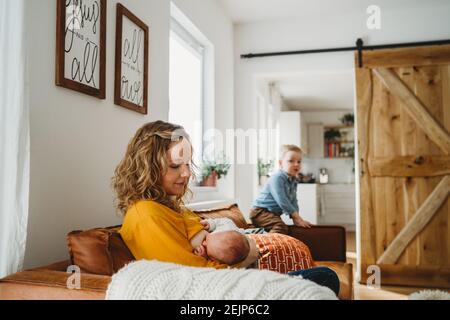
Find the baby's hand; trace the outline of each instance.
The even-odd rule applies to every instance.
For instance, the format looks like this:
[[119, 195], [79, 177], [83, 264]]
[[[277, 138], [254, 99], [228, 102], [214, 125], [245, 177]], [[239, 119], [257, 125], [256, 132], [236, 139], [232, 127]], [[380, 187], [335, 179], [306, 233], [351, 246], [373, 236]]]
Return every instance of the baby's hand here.
[[203, 226], [205, 230], [209, 231], [210, 229], [210, 225], [208, 221], [206, 220], [201, 220], [200, 222]]
[[201, 256], [207, 259], [208, 258], [206, 250], [206, 248], [202, 245], [199, 246], [193, 249], [193, 251], [195, 255]]

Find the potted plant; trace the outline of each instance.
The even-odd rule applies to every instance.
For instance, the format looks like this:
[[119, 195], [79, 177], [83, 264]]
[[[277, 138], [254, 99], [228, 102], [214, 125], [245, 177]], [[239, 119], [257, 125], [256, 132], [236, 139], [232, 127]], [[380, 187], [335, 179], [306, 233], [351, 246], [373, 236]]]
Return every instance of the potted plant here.
[[341, 134], [339, 130], [332, 128], [328, 128], [324, 133], [325, 142], [326, 141], [337, 141], [341, 138]]
[[216, 186], [218, 180], [227, 175], [229, 170], [231, 166], [227, 159], [223, 155], [220, 159], [216, 160], [204, 160], [202, 164], [202, 177], [201, 186]]
[[340, 120], [344, 125], [349, 126], [353, 126], [354, 124], [354, 114], [352, 113], [346, 113], [348, 114], [344, 114], [340, 119]]
[[269, 173], [273, 168], [274, 163], [273, 160], [268, 160], [270, 161], [265, 162], [260, 158], [258, 158], [257, 166], [258, 172], [259, 181], [259, 185], [263, 185], [267, 179]]

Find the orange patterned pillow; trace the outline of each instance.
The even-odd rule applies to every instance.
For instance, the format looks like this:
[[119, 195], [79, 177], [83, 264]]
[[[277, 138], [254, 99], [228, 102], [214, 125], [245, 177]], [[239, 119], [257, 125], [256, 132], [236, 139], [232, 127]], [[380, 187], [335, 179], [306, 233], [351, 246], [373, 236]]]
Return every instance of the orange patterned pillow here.
[[265, 269], [279, 272], [284, 274], [293, 271], [308, 269], [314, 267], [315, 265], [308, 247], [304, 243], [297, 239], [283, 234], [273, 233], [269, 233], [265, 234], [251, 234], [247, 235], [255, 240], [260, 252], [261, 257], [256, 264], [256, 268], [261, 269]]

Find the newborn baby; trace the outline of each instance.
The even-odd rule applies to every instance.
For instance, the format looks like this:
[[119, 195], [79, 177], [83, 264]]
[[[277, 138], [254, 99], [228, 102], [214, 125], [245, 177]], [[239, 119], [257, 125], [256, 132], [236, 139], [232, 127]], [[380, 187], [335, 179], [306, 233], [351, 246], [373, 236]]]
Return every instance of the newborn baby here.
[[197, 233], [191, 240], [191, 244], [193, 248], [193, 252], [197, 255], [207, 258], [211, 258], [219, 262], [229, 265], [234, 265], [244, 261], [250, 253], [250, 244], [248, 238], [239, 232], [240, 229], [228, 218], [220, 218], [216, 219], [201, 220], [201, 222], [206, 228]]

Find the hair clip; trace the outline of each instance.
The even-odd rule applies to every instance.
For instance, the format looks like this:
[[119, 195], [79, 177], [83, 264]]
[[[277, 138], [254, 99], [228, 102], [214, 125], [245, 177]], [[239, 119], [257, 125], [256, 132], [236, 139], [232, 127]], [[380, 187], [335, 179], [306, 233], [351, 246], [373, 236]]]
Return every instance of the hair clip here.
[[157, 136], [163, 139], [169, 139], [173, 141], [179, 141], [180, 137], [187, 137], [186, 133], [183, 130], [182, 134], [177, 130], [176, 130], [172, 132], [154, 132], [145, 134], [140, 140], [141, 142], [144, 141], [153, 136]]

